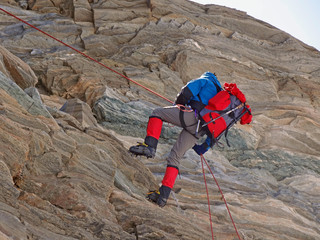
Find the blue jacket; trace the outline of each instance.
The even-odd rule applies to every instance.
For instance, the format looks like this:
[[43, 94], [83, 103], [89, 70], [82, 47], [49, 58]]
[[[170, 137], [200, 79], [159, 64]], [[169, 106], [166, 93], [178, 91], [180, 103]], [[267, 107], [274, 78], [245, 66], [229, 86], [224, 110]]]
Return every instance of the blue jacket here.
[[194, 101], [202, 102], [205, 106], [208, 105], [208, 101], [219, 92], [222, 88], [220, 83], [217, 78], [213, 73], [209, 72], [205, 72], [200, 78], [193, 80], [189, 81], [186, 86], [191, 92], [192, 96], [189, 102]]
[[[208, 101], [218, 93], [222, 88], [220, 83], [217, 78], [213, 73], [209, 72], [205, 72], [200, 78], [189, 81], [182, 89], [180, 93], [179, 93], [175, 102], [176, 104], [189, 105], [195, 110], [199, 113], [207, 104], [208, 106]], [[212, 144], [212, 140], [209, 136], [206, 140], [202, 145], [207, 151]]]

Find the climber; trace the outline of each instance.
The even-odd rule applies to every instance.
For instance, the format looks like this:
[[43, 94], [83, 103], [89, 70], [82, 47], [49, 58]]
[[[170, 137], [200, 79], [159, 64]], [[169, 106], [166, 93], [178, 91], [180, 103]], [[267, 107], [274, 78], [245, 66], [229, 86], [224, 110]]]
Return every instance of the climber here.
[[[216, 139], [213, 133], [208, 132], [208, 127], [203, 127], [204, 122], [200, 113], [209, 104], [209, 100], [216, 96], [219, 92], [223, 90], [215, 74], [210, 72], [206, 72], [199, 78], [188, 82], [177, 96], [174, 106], [160, 108], [156, 108], [152, 113], [149, 119], [147, 127], [147, 133], [143, 143], [130, 147], [129, 151], [136, 155], [142, 155], [148, 158], [154, 158], [156, 151], [159, 137], [160, 137], [163, 121], [170, 123], [183, 128], [170, 153], [167, 159], [167, 165], [162, 184], [159, 190], [148, 192], [147, 199], [155, 203], [161, 207], [165, 206], [176, 179], [179, 172], [179, 168], [180, 160], [188, 149], [192, 148], [199, 155], [203, 154], [216, 143]], [[206, 140], [200, 145], [196, 144], [197, 140], [206, 134], [207, 136]], [[244, 109], [242, 114], [245, 114]]]

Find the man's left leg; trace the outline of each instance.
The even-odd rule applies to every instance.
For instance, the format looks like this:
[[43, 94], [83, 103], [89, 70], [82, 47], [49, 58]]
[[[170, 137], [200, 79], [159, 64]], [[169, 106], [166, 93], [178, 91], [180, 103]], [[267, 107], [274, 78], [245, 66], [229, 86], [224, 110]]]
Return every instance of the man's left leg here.
[[159, 189], [159, 190], [149, 192], [147, 195], [147, 198], [155, 203], [161, 207], [164, 207], [166, 204], [169, 197], [177, 176], [179, 172], [179, 170], [176, 166], [172, 166], [168, 165], [166, 169], [165, 175], [162, 181], [162, 185]]

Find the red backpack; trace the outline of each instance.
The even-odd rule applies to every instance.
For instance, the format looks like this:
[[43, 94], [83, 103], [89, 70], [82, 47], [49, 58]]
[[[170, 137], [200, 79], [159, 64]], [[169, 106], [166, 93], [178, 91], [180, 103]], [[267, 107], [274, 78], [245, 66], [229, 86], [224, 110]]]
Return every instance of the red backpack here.
[[224, 83], [224, 90], [220, 91], [215, 96], [210, 99], [208, 104], [200, 113], [202, 121], [202, 127], [205, 127], [209, 136], [212, 136], [212, 145], [219, 140], [223, 133], [225, 133], [226, 141], [228, 146], [230, 146], [227, 137], [228, 130], [236, 123], [240, 120], [240, 124], [248, 124], [251, 122], [252, 118], [250, 106], [246, 104], [246, 99], [244, 94], [240, 91], [235, 83]]

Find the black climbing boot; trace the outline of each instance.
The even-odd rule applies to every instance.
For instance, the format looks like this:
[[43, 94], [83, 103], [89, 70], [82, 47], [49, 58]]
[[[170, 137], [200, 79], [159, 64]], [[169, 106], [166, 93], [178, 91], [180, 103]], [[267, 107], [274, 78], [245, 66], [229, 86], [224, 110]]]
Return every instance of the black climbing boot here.
[[159, 190], [156, 190], [148, 192], [146, 198], [150, 201], [156, 203], [159, 197], [160, 197], [160, 193]]
[[129, 151], [133, 154], [137, 155], [135, 156], [141, 155], [146, 156], [148, 158], [153, 158], [155, 157], [156, 149], [144, 143], [139, 143], [138, 145], [130, 147]]
[[163, 207], [165, 206], [169, 197], [171, 190], [172, 189], [166, 186], [162, 185], [159, 189], [159, 190], [149, 192], [147, 195], [147, 199], [153, 202], [158, 205], [158, 206]]

